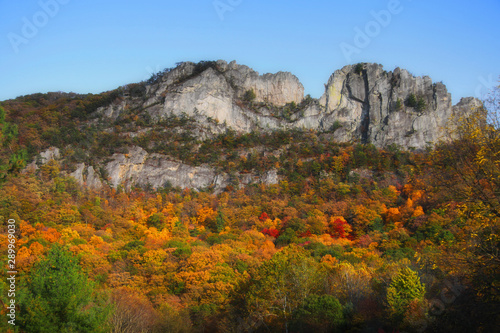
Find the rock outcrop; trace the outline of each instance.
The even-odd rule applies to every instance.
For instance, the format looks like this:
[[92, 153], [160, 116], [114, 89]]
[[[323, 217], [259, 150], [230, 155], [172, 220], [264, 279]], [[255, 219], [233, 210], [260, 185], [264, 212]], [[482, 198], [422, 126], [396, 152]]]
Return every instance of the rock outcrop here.
[[52, 160], [58, 160], [61, 158], [60, 149], [56, 147], [51, 147], [45, 151], [41, 152], [34, 161], [33, 161], [28, 165], [26, 166], [25, 171], [29, 170], [33, 171], [38, 170], [39, 166], [44, 165], [51, 161]]
[[60, 159], [61, 156], [59, 148], [55, 147], [50, 147], [50, 148], [40, 154], [40, 161], [39, 161], [42, 165], [47, 163], [51, 160], [55, 160]]
[[[272, 170], [262, 176], [258, 177], [251, 174], [246, 174], [237, 176], [232, 180], [230, 175], [223, 173], [218, 173], [213, 169], [206, 165], [198, 166], [192, 166], [179, 162], [173, 160], [167, 156], [159, 154], [149, 154], [144, 149], [135, 146], [129, 148], [128, 154], [115, 154], [111, 157], [111, 161], [106, 164], [105, 168], [109, 183], [113, 187], [123, 186], [126, 190], [134, 186], [156, 188], [172, 187], [189, 188], [199, 190], [211, 188], [218, 192], [227, 186], [231, 183], [235, 183], [245, 185], [256, 183], [274, 184], [278, 183], [278, 176], [276, 170]], [[89, 178], [87, 175], [87, 184]]]
[[217, 175], [214, 170], [206, 166], [194, 167], [170, 160], [168, 157], [158, 154], [149, 154], [143, 149], [139, 147], [132, 147], [127, 154], [115, 154], [111, 157], [111, 161], [106, 164], [105, 168], [110, 185], [114, 187], [122, 186], [128, 190], [133, 186], [160, 188], [167, 186], [198, 189], [198, 190], [212, 186], [219, 188], [225, 185], [226, 181], [223, 176]]
[[[332, 75], [327, 85], [325, 94], [322, 98], [327, 113], [331, 113], [330, 119], [334, 121], [338, 128], [335, 133], [335, 138], [340, 141], [359, 141], [365, 143], [372, 143], [379, 147], [395, 144], [404, 148], [423, 148], [427, 145], [436, 143], [440, 140], [445, 139], [444, 130], [453, 112], [451, 97], [443, 83], [433, 83], [429, 77], [414, 77], [408, 71], [397, 68], [392, 72], [386, 72], [381, 65], [373, 64], [365, 64], [356, 66], [347, 66]], [[454, 111], [465, 112], [469, 109], [464, 107]], [[472, 99], [466, 102], [477, 103]]]
[[[280, 129], [310, 129], [332, 133], [330, 137], [339, 142], [351, 142], [370, 143], [378, 147], [396, 145], [404, 149], [423, 149], [440, 141], [449, 139], [445, 130], [454, 115], [467, 115], [474, 109], [481, 106], [481, 102], [473, 98], [464, 98], [456, 106], [452, 106], [452, 99], [443, 83], [433, 83], [428, 76], [416, 77], [403, 69], [397, 68], [391, 72], [385, 71], [381, 65], [368, 63], [347, 66], [334, 72], [325, 86], [325, 94], [319, 99], [304, 98], [304, 88], [296, 76], [286, 72], [262, 75], [246, 66], [220, 60], [216, 62], [204, 62], [197, 64], [186, 62], [164, 73], [144, 86], [143, 95], [126, 94], [110, 105], [98, 109], [96, 115], [114, 121], [131, 110], [139, 110], [155, 123], [172, 116], [187, 116], [196, 121], [197, 131], [193, 134], [201, 140], [222, 133], [229, 129], [242, 133]], [[208, 166], [190, 166], [173, 160], [167, 156], [149, 153], [138, 147], [132, 147], [128, 154], [115, 154], [103, 167], [108, 176], [109, 183], [115, 187], [122, 185], [128, 188], [134, 185], [158, 188], [167, 185], [200, 189], [211, 187], [220, 189], [236, 180], [228, 175], [218, 174]], [[95, 187], [101, 186], [99, 178], [92, 167], [79, 165], [73, 176], [79, 180]], [[246, 174], [236, 179], [241, 184], [256, 182], [275, 183], [279, 180], [276, 171], [260, 177]]]
[[95, 189], [99, 189], [104, 185], [99, 175], [97, 174], [92, 166], [88, 166], [83, 163], [77, 164], [77, 169], [69, 175], [76, 179], [79, 184], [84, 185], [90, 188]]
[[[340, 142], [354, 142], [371, 143], [380, 148], [394, 144], [406, 149], [422, 149], [446, 138], [443, 130], [454, 113], [464, 113], [481, 103], [473, 98], [464, 99], [457, 107], [452, 107], [451, 97], [443, 83], [433, 83], [429, 76], [415, 77], [405, 70], [397, 68], [392, 72], [385, 71], [381, 65], [371, 63], [346, 66], [333, 74], [326, 85], [324, 95], [318, 100], [313, 100], [302, 106], [300, 111], [285, 117], [275, 114], [272, 110], [291, 104], [297, 105], [304, 101], [304, 87], [292, 73], [260, 74], [245, 66], [219, 60], [205, 67], [187, 62], [164, 74], [159, 81], [147, 86], [145, 99], [138, 100], [133, 98], [113, 104], [98, 111], [102, 116], [115, 119], [127, 109], [142, 108], [156, 121], [172, 115], [186, 115], [197, 119], [202, 127], [206, 127], [207, 131], [217, 134], [229, 128], [241, 133], [257, 130], [290, 129], [295, 128], [334, 132], [334, 138]], [[245, 94], [252, 90], [255, 95], [252, 104], [244, 103]]]
[[275, 74], [268, 74], [261, 75], [253, 70], [246, 66], [238, 65], [234, 61], [227, 65], [224, 61], [218, 61], [218, 65], [225, 78], [236, 88], [237, 97], [241, 99], [247, 91], [253, 90], [255, 94], [255, 101], [268, 103], [277, 106], [283, 106], [288, 103], [294, 102], [298, 104], [304, 99], [304, 88], [297, 77], [288, 72], [279, 72]]
[[[300, 103], [304, 97], [304, 89], [298, 78], [290, 73], [280, 72], [276, 74], [267, 74], [261, 75], [247, 66], [239, 65], [234, 61], [228, 64], [224, 61], [218, 61], [199, 73], [196, 65], [192, 63], [185, 63], [165, 74], [159, 82], [148, 87], [148, 98], [143, 106], [151, 117], [157, 121], [172, 115], [196, 117], [202, 116], [218, 124], [222, 124], [240, 132], [247, 132], [260, 128], [277, 128], [281, 125], [278, 119], [247, 110], [241, 103], [247, 93], [251, 91], [255, 94], [254, 103], [264, 103], [275, 106], [282, 106], [288, 103]], [[114, 105], [106, 108], [101, 111], [105, 115], [110, 115], [116, 118], [120, 113]], [[218, 132], [218, 126], [211, 126], [212, 131]], [[126, 105], [121, 105], [120, 109], [124, 109]]]

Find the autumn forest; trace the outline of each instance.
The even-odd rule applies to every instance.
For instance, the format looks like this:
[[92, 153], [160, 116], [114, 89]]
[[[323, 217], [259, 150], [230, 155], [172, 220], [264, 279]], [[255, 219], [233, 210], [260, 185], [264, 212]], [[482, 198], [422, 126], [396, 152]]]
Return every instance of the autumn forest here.
[[[496, 114], [500, 109], [500, 99], [494, 97], [471, 117], [454, 119], [453, 141], [444, 142], [420, 151], [406, 151], [394, 145], [381, 149], [369, 144], [334, 142], [328, 132], [294, 130], [240, 134], [231, 131], [197, 142], [189, 132], [197, 129], [189, 117], [174, 117], [156, 125], [135, 109], [115, 123], [112, 131], [103, 130], [92, 118], [93, 110], [120, 97], [119, 90], [96, 95], [54, 93], [30, 95], [3, 102], [0, 107], [0, 241], [2, 319], [0, 330], [6, 332], [436, 332], [495, 332], [500, 324], [500, 154], [500, 137]], [[68, 176], [77, 161], [98, 167], [98, 161], [134, 145], [164, 153], [191, 165], [207, 164], [234, 176], [235, 181], [221, 191], [178, 188], [166, 183], [163, 188], [136, 187], [91, 189]], [[8, 325], [8, 269], [9, 221], [16, 220], [16, 326]], [[236, 175], [247, 172], [262, 173], [276, 168], [280, 183], [239, 185]], [[52, 146], [60, 147], [64, 158], [26, 168], [43, 151]], [[132, 126], [152, 129], [140, 137], [123, 136]]]

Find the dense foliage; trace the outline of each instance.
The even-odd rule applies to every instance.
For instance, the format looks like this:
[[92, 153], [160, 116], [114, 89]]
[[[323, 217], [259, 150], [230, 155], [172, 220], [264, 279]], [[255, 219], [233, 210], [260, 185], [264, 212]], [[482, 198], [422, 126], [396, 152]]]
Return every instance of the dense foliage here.
[[[404, 152], [392, 146], [382, 151], [370, 145], [333, 143], [330, 133], [280, 131], [240, 135], [230, 131], [198, 142], [186, 133], [196, 125], [190, 118], [173, 117], [162, 122], [163, 132], [152, 123], [144, 137], [128, 138], [120, 135], [121, 128], [139, 126], [140, 112], [119, 120], [114, 132], [105, 132], [94, 123], [76, 122], [76, 117], [100, 104], [92, 98], [60, 94], [52, 96], [31, 96], [4, 103], [0, 116], [3, 178], [0, 190], [1, 250], [7, 254], [7, 218], [18, 220], [17, 267], [21, 281], [19, 326], [11, 327], [3, 320], [0, 324], [2, 331], [33, 332], [57, 331], [168, 332], [391, 332], [398, 329], [410, 332], [475, 332], [494, 331], [499, 319], [499, 224], [500, 175], [498, 130], [480, 109], [474, 121], [458, 119], [457, 140], [423, 152]], [[51, 161], [35, 170], [20, 172], [35, 152], [52, 145], [60, 146], [68, 161], [103, 158], [132, 144], [176, 157], [190, 164], [207, 163], [229, 173], [277, 170], [282, 180], [274, 185], [256, 184], [242, 187], [236, 182], [220, 193], [167, 187], [155, 190], [135, 188], [127, 192], [107, 187], [95, 191], [78, 185], [74, 179], [67, 176], [71, 163]], [[3, 291], [6, 286], [5, 269], [1, 270]]]

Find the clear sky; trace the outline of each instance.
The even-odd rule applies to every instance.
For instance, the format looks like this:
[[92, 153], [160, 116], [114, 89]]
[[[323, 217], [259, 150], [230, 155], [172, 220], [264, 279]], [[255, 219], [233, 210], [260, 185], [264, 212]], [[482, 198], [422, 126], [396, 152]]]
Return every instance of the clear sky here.
[[326, 82], [333, 71], [349, 64], [361, 62], [376, 62], [384, 65], [384, 69], [405, 68], [415, 75], [429, 75], [434, 82], [443, 81], [453, 96], [454, 103], [464, 96], [480, 96], [498, 83], [500, 72], [500, 0], [463, 1], [389, 0], [311, 0], [307, 1], [277, 0], [145, 0], [141, 1], [113, 0], [0, 0], [0, 101], [35, 92], [59, 91], [85, 93], [97, 93], [146, 79], [154, 72], [175, 66], [175, 62], [225, 59], [247, 65], [261, 73], [289, 71], [298, 76], [308, 93], [315, 97], [321, 97]]

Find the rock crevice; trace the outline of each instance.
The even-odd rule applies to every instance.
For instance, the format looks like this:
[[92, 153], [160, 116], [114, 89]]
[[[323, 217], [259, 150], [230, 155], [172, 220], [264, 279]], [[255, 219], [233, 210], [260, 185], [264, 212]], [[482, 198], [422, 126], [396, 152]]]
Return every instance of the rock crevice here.
[[[481, 107], [481, 102], [473, 98], [462, 99], [457, 105], [452, 106], [451, 97], [443, 83], [435, 83], [427, 76], [415, 77], [406, 70], [397, 68], [391, 72], [385, 71], [380, 64], [366, 63], [346, 66], [334, 72], [325, 86], [325, 93], [318, 99], [304, 99], [304, 89], [297, 77], [287, 72], [261, 75], [247, 66], [220, 60], [216, 62], [182, 63], [176, 68], [166, 72], [158, 79], [146, 86], [146, 96], [142, 99], [126, 97], [117, 102], [98, 110], [98, 116], [115, 120], [128, 110], [141, 110], [154, 122], [173, 116], [187, 116], [195, 120], [198, 128], [194, 135], [201, 140], [232, 130], [240, 134], [256, 131], [263, 131], [295, 129], [331, 132], [332, 139], [341, 142], [356, 142], [373, 144], [377, 147], [396, 145], [404, 149], [423, 149], [449, 137], [445, 130], [453, 116], [466, 116], [475, 108]], [[158, 188], [167, 183], [178, 187], [204, 188], [212, 186], [219, 188], [232, 181], [227, 175], [217, 174], [207, 166], [194, 167], [173, 161], [167, 157], [148, 153], [135, 146], [127, 158], [124, 154], [114, 154], [111, 161], [105, 165], [112, 186], [153, 185]], [[84, 178], [82, 172], [77, 173], [78, 178]], [[271, 175], [267, 178], [274, 181], [276, 177]]]
[[[452, 107], [450, 95], [443, 83], [433, 83], [429, 77], [415, 77], [405, 70], [397, 68], [392, 72], [385, 71], [381, 65], [369, 63], [346, 66], [334, 72], [325, 86], [325, 93], [320, 99], [315, 100], [299, 112], [292, 114], [283, 111], [281, 116], [274, 113], [288, 105], [299, 105], [304, 99], [304, 89], [297, 77], [287, 72], [261, 75], [247, 66], [221, 60], [202, 66], [187, 62], [164, 74], [159, 81], [148, 86], [146, 90], [148, 94], [145, 102], [130, 99], [102, 108], [98, 111], [102, 116], [115, 119], [126, 109], [141, 108], [155, 121], [174, 115], [178, 116], [185, 115], [215, 121], [215, 125], [209, 122], [201, 125], [209, 127], [209, 131], [216, 133], [229, 129], [242, 133], [259, 130], [291, 129], [295, 128], [325, 131], [335, 129], [334, 138], [340, 142], [354, 142], [371, 143], [378, 147], [395, 144], [405, 149], [422, 149], [439, 141], [443, 136], [443, 129], [454, 112], [467, 112], [467, 106]], [[419, 102], [418, 106], [406, 103], [411, 95]], [[479, 101], [467, 98], [468, 107], [474, 107]], [[248, 104], [246, 93], [253, 91], [253, 100]]]

